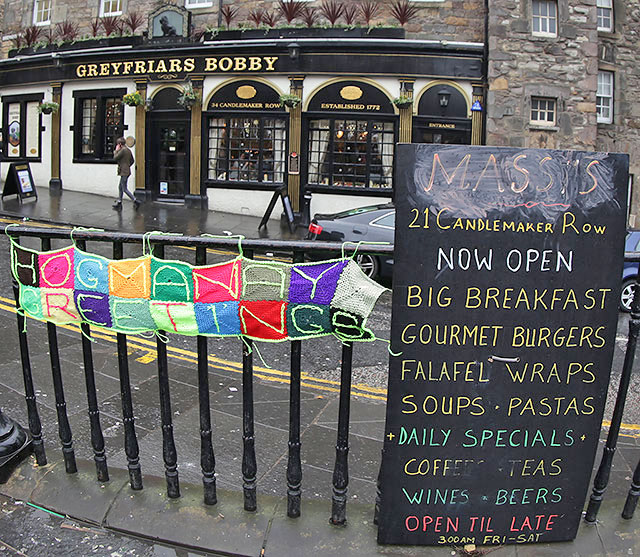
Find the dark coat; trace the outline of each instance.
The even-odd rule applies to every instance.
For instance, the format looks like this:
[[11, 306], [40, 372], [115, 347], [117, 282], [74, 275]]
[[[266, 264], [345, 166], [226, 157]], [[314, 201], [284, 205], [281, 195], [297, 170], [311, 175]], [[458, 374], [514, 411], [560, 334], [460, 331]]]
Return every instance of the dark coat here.
[[134, 158], [132, 154], [130, 149], [124, 144], [118, 151], [114, 151], [114, 158], [118, 165], [117, 176], [131, 176], [131, 171], [130, 167], [134, 164]]

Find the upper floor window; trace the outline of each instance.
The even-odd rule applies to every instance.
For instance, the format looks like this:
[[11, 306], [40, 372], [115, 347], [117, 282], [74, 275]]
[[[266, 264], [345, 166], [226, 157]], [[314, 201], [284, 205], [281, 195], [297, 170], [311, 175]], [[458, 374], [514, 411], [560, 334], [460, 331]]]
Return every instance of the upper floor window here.
[[185, 0], [185, 7], [188, 8], [197, 8], [210, 7], [213, 5], [212, 0]]
[[122, 0], [101, 0], [100, 14], [101, 16], [122, 15]]
[[597, 0], [597, 29], [600, 31], [610, 32], [613, 31], [613, 9], [612, 0]]
[[548, 0], [533, 0], [532, 3], [533, 24], [532, 31], [534, 35], [547, 36], [557, 36], [557, 5], [556, 1]]
[[613, 119], [614, 85], [614, 76], [613, 72], [605, 71], [598, 71], [597, 94], [596, 98], [597, 120], [598, 123], [612, 123]]
[[86, 91], [74, 91], [75, 102], [74, 131], [74, 159], [81, 161], [112, 161], [116, 139], [124, 134], [124, 112], [121, 100], [127, 89], [114, 89], [112, 90]]
[[532, 97], [531, 102], [531, 116], [530, 120], [531, 124], [549, 126], [555, 125], [556, 121], [556, 100], [552, 98]]
[[35, 0], [34, 2], [33, 23], [36, 25], [46, 25], [50, 24], [51, 8], [52, 0]]

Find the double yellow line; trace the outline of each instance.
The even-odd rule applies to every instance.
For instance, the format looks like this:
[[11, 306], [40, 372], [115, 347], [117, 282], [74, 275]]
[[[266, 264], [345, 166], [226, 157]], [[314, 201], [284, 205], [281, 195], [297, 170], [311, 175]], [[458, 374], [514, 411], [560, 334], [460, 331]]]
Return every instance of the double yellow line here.
[[[130, 335], [127, 339], [127, 346], [145, 353], [135, 360], [143, 364], [150, 364], [157, 359], [156, 342], [136, 336]], [[301, 386], [323, 392], [339, 392], [340, 382], [326, 379], [317, 378], [303, 372], [301, 376]], [[254, 365], [254, 376], [267, 381], [285, 384], [290, 384], [288, 372]], [[386, 389], [373, 387], [363, 384], [354, 384], [351, 390], [351, 395], [382, 401], [386, 401]], [[167, 347], [167, 357], [173, 360], [197, 365], [198, 361], [196, 352], [173, 346], [168, 342]], [[242, 363], [220, 358], [213, 355], [208, 355], [208, 364], [210, 368], [242, 374]], [[106, 329], [92, 327], [92, 338], [109, 343], [116, 344], [116, 333]], [[16, 314], [16, 309], [13, 300], [0, 296], [0, 310]], [[72, 324], [61, 324], [56, 326], [71, 331], [81, 335], [80, 327]]]

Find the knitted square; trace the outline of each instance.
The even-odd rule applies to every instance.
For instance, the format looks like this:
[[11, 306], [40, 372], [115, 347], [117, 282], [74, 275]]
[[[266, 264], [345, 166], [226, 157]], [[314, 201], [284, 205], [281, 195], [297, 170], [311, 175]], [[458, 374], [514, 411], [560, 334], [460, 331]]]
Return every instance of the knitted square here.
[[150, 311], [156, 325], [157, 329], [185, 335], [197, 335], [199, 331], [194, 311], [194, 304], [190, 302], [176, 302], [155, 300], [151, 300], [150, 305]]
[[332, 333], [330, 306], [326, 305], [304, 304], [297, 304], [289, 303], [287, 306], [287, 324], [288, 336], [293, 339], [300, 338], [313, 337]]
[[180, 262], [151, 258], [151, 298], [158, 300], [168, 301], [193, 302], [193, 287], [192, 268], [189, 264]]
[[101, 292], [89, 291], [83, 291], [75, 290], [74, 294], [76, 306], [79, 313], [84, 320], [94, 325], [110, 328], [112, 324], [110, 309], [109, 295]]
[[239, 309], [242, 334], [255, 339], [262, 340], [283, 340], [287, 338], [287, 320], [286, 309], [287, 305], [285, 302], [265, 301], [241, 301]]
[[200, 334], [206, 335], [225, 336], [236, 336], [241, 334], [239, 312], [239, 303], [234, 301], [210, 303], [195, 303], [195, 314]]
[[149, 300], [145, 299], [119, 298], [110, 296], [110, 308], [112, 320], [112, 328], [119, 332], [130, 333], [149, 331], [155, 331], [156, 327], [155, 322], [150, 313]]
[[127, 259], [114, 261], [110, 261], [108, 270], [109, 276], [109, 293], [113, 296], [120, 298], [149, 298], [151, 289], [150, 270], [150, 257], [142, 257], [144, 258]]
[[336, 292], [330, 304], [332, 308], [341, 309], [356, 315], [360, 316], [366, 320], [373, 309], [378, 298], [386, 289], [367, 277], [353, 260], [350, 260], [344, 269], [338, 281]]
[[11, 250], [11, 267], [13, 275], [19, 283], [30, 286], [39, 286], [39, 269], [38, 265], [39, 257], [38, 253], [21, 247], [12, 243]]
[[108, 294], [109, 290], [108, 276], [109, 260], [100, 256], [86, 253], [77, 249], [76, 248], [74, 256], [75, 282], [75, 289], [85, 291], [90, 291]]
[[291, 269], [291, 274], [289, 294], [289, 302], [298, 303], [330, 304], [336, 289], [338, 280], [347, 262], [343, 260], [338, 261], [299, 265], [294, 265]]
[[43, 319], [42, 295], [40, 289], [31, 286], [21, 285], [19, 291], [19, 305], [28, 315], [36, 319]]
[[77, 310], [74, 299], [74, 293], [73, 289], [52, 288], [41, 288], [41, 296], [43, 312], [43, 318], [52, 322], [61, 324], [82, 321]]
[[269, 261], [265, 262], [260, 262], [247, 259], [242, 259], [242, 300], [257, 301], [267, 300], [276, 301], [288, 301], [288, 294], [291, 271], [291, 266], [283, 263]]
[[241, 290], [241, 261], [238, 259], [228, 263], [193, 268], [194, 302], [221, 302], [239, 299]]
[[375, 336], [372, 331], [365, 327], [366, 318], [341, 309], [331, 307], [331, 321], [332, 329], [338, 338], [344, 341], [366, 341], [375, 340]]
[[74, 289], [74, 248], [72, 247], [56, 251], [40, 253], [38, 262], [40, 275], [40, 280], [39, 285], [44, 288], [63, 288]]

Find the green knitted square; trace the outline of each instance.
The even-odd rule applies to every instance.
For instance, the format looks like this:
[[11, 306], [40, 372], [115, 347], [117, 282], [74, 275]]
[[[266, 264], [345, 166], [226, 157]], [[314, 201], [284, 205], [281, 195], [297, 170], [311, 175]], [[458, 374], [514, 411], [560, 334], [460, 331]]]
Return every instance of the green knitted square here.
[[155, 300], [189, 302], [193, 302], [193, 287], [192, 266], [187, 263], [151, 258], [151, 298]]
[[22, 284], [19, 290], [19, 302], [20, 306], [29, 316], [39, 320], [43, 318], [43, 314], [42, 297], [40, 288], [29, 286]]
[[246, 301], [288, 301], [288, 297], [291, 269], [291, 265], [286, 264], [273, 261], [255, 261], [247, 259], [242, 259], [242, 299]]
[[150, 311], [158, 329], [166, 331], [186, 335], [197, 335], [199, 331], [195, 315], [193, 303], [185, 302], [167, 302], [152, 300], [150, 303]]
[[366, 321], [374, 307], [377, 300], [385, 290], [381, 285], [365, 276], [355, 262], [351, 260], [344, 269], [339, 279], [333, 299], [330, 304], [332, 308], [344, 310], [361, 317]]

